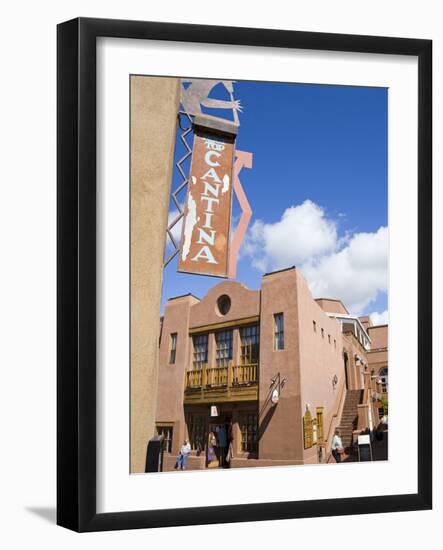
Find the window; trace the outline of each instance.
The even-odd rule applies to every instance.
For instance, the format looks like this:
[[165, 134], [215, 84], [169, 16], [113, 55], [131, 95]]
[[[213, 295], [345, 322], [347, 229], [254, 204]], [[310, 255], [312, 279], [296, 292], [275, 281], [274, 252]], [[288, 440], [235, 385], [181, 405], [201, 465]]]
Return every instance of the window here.
[[258, 433], [258, 429], [257, 414], [253, 413], [244, 413], [240, 415], [241, 448], [241, 452], [257, 452]]
[[274, 350], [284, 350], [284, 320], [283, 313], [274, 314]]
[[206, 364], [208, 360], [208, 334], [201, 334], [193, 337], [193, 369], [195, 370], [203, 368], [204, 364]]
[[336, 339], [334, 339], [334, 348], [336, 348]]
[[172, 451], [172, 445], [173, 427], [170, 425], [157, 425], [156, 427], [158, 436], [159, 435], [163, 435], [164, 436], [163, 447], [164, 452], [169, 453], [173, 452]]
[[328, 343], [331, 344], [331, 337], [329, 333], [328, 336]]
[[172, 333], [170, 337], [170, 354], [169, 363], [171, 364], [175, 364], [176, 356], [177, 335], [177, 334], [178, 333]]
[[206, 434], [206, 418], [204, 415], [194, 414], [189, 414], [187, 419], [189, 438], [189, 442], [191, 446], [191, 449], [197, 451], [197, 454], [204, 450], [205, 446]]
[[259, 357], [259, 325], [254, 325], [242, 328], [241, 328], [240, 332], [241, 340], [241, 364], [243, 365], [254, 364], [258, 363]]
[[233, 338], [233, 332], [231, 329], [226, 331], [222, 331], [215, 333], [216, 347], [216, 366], [220, 368], [223, 367], [227, 367], [229, 363], [232, 358]]
[[316, 323], [317, 322], [313, 321], [313, 331], [316, 332], [317, 332]]
[[317, 407], [317, 439], [318, 443], [323, 443], [324, 439], [324, 422], [323, 407]]
[[322, 327], [321, 331], [321, 335], [323, 339], [324, 337], [324, 330]]

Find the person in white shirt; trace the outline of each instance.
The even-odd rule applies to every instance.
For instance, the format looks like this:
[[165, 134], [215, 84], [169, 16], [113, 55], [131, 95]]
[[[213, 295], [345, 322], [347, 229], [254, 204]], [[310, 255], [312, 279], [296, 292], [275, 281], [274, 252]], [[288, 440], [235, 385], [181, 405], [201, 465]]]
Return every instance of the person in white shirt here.
[[336, 462], [339, 463], [341, 462], [341, 455], [343, 452], [343, 447], [342, 440], [340, 436], [340, 432], [338, 428], [336, 428], [335, 431], [334, 436], [332, 440], [331, 449], [333, 455]]
[[191, 451], [191, 446], [188, 441], [189, 440], [185, 440], [182, 446], [181, 445], [180, 453], [177, 457], [177, 460], [175, 465], [175, 469], [178, 469], [185, 470], [186, 468], [187, 459]]

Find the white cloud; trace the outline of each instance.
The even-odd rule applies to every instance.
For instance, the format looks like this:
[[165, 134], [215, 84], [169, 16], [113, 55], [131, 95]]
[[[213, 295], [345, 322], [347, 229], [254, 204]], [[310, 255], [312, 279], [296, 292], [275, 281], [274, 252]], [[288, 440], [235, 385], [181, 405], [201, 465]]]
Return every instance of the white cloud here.
[[[171, 231], [172, 234], [178, 245], [180, 245], [181, 236], [182, 230], [182, 222], [183, 218], [181, 218], [174, 226]], [[173, 211], [169, 211], [168, 214], [168, 225], [176, 218], [179, 213], [177, 209]], [[171, 241], [166, 233], [166, 241], [167, 245], [171, 245]]]
[[388, 311], [386, 310], [380, 313], [376, 312], [371, 313], [370, 316], [373, 325], [381, 325], [388, 324]]
[[280, 269], [294, 264], [304, 273], [314, 297], [327, 297], [341, 299], [352, 313], [359, 314], [376, 298], [378, 293], [387, 291], [388, 233], [387, 227], [381, 227], [374, 233], [355, 233], [342, 239], [338, 239], [336, 222], [326, 216], [324, 209], [309, 200], [301, 204], [286, 209], [280, 220], [275, 223], [268, 224], [258, 219], [252, 226], [244, 245], [243, 254], [250, 256], [252, 265], [260, 271]]
[[360, 313], [377, 297], [378, 292], [385, 292], [387, 288], [388, 233], [386, 227], [380, 227], [376, 233], [358, 233], [353, 235], [345, 246], [337, 252], [325, 256], [314, 262], [308, 262], [300, 267], [308, 281], [313, 295], [341, 299], [352, 313]]
[[287, 208], [279, 221], [273, 224], [267, 224], [260, 220], [256, 220], [252, 226], [245, 244], [245, 252], [254, 257], [252, 265], [266, 269], [280, 269], [294, 264], [301, 265], [314, 257], [323, 255], [336, 249], [337, 243], [337, 232], [335, 222], [327, 219], [323, 210], [310, 200], [306, 200], [303, 204]]

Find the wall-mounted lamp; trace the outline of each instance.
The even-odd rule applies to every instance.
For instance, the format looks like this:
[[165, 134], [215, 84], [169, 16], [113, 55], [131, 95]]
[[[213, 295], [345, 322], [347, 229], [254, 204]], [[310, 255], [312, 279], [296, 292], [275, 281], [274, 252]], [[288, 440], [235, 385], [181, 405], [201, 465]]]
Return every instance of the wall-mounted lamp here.
[[279, 396], [279, 391], [276, 389], [274, 389], [271, 396], [271, 401], [273, 404], [277, 404], [279, 400], [280, 394]]
[[280, 397], [281, 391], [285, 384], [287, 380], [286, 378], [281, 379], [280, 374], [279, 372], [278, 374], [271, 379], [271, 383], [270, 387], [271, 391], [271, 401], [274, 405], [278, 403]]
[[332, 385], [334, 391], [338, 383], [338, 379], [337, 375], [334, 375], [333, 379], [332, 380]]

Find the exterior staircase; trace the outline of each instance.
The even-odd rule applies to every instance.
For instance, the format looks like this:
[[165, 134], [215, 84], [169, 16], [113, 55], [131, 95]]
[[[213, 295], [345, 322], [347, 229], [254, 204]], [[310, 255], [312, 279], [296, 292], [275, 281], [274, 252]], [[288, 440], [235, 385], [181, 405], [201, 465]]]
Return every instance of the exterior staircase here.
[[352, 438], [353, 430], [357, 430], [358, 414], [358, 406], [361, 402], [363, 395], [363, 390], [347, 390], [339, 427], [344, 448], [346, 449], [352, 446]]

